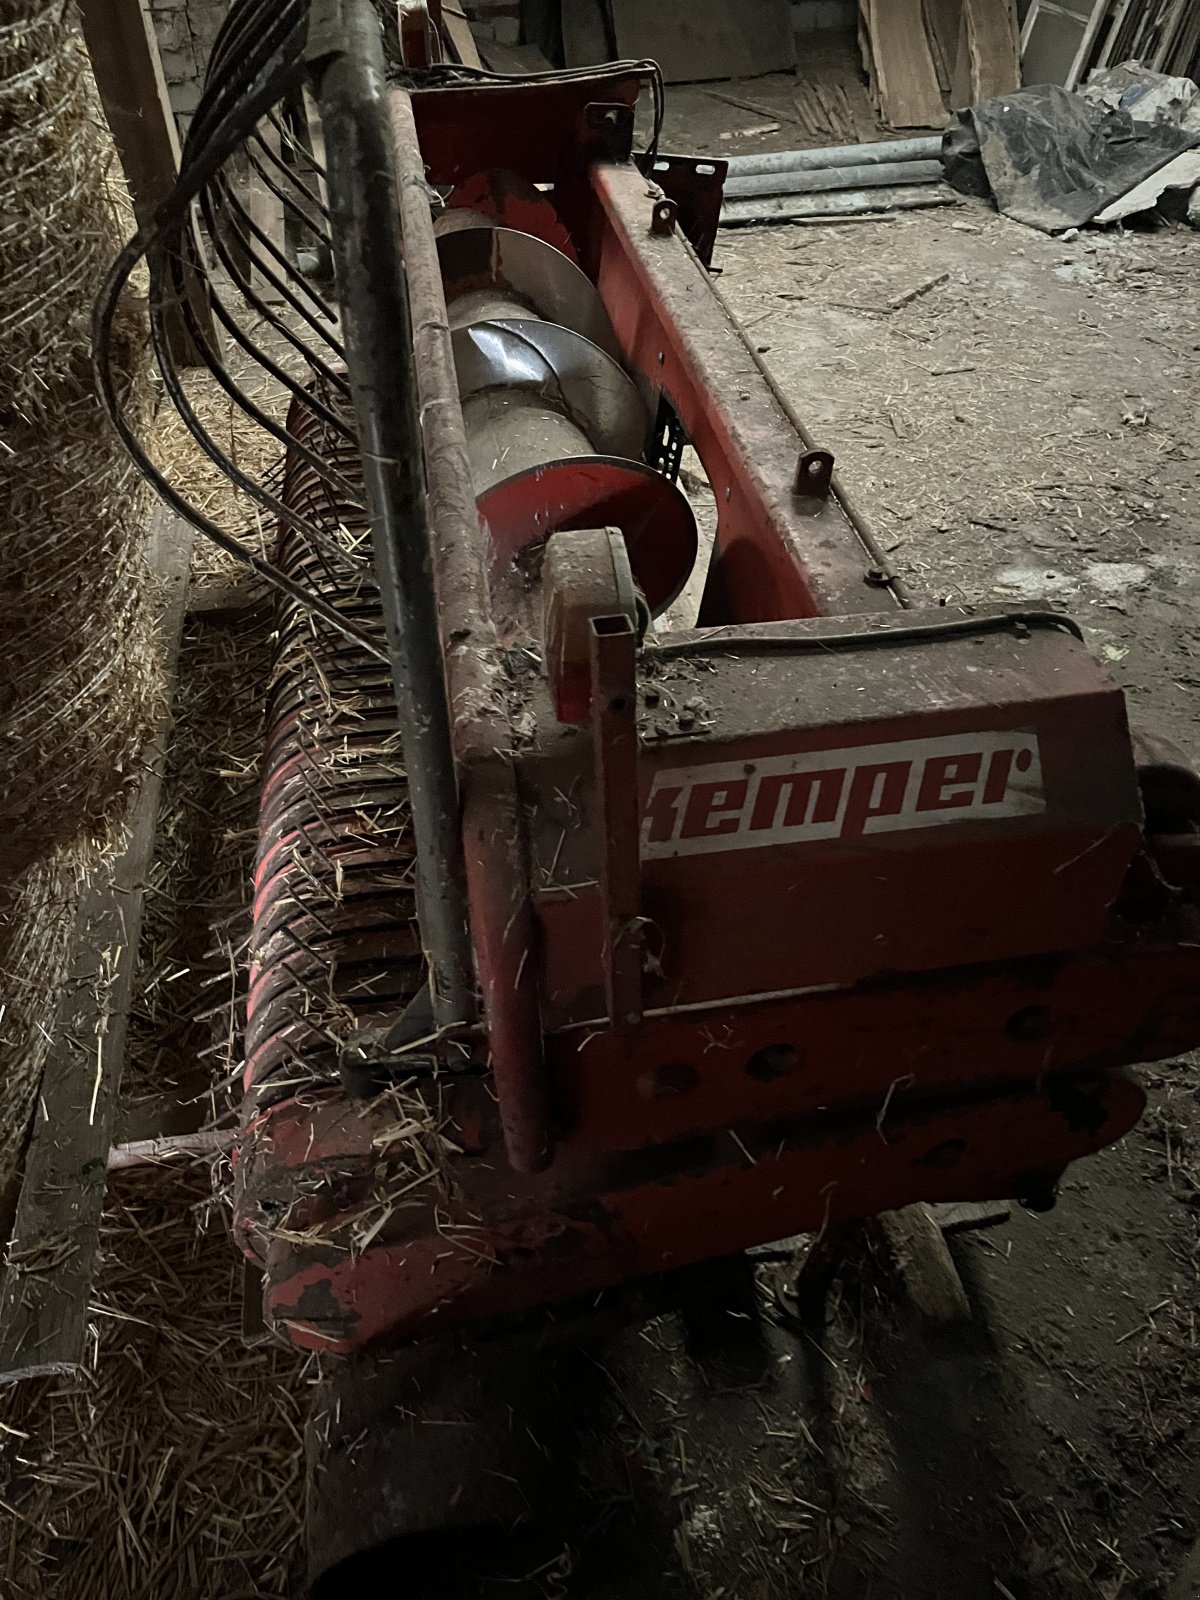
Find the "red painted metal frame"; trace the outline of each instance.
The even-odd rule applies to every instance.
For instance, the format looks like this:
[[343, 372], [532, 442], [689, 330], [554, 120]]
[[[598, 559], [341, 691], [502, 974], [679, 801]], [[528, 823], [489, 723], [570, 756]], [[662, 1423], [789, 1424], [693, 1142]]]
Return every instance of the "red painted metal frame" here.
[[653, 197], [636, 168], [601, 165], [592, 168], [592, 183], [604, 222], [592, 235], [589, 260], [627, 363], [662, 385], [702, 461], [716, 496], [721, 572], [733, 620], [745, 622], [895, 609], [896, 600], [867, 577], [875, 562], [836, 502], [796, 495], [794, 486], [797, 462], [806, 447], [779, 404], [712, 286], [705, 269], [677, 231], [661, 235], [651, 228]]
[[[650, 226], [656, 195], [633, 165], [592, 165], [606, 137], [596, 103], [632, 107], [642, 80], [612, 73], [549, 85], [392, 93], [407, 268], [417, 345], [428, 490], [456, 759], [460, 770], [472, 930], [487, 1027], [467, 1071], [424, 1080], [423, 1092], [452, 1155], [438, 1180], [410, 1189], [366, 1250], [351, 1250], [347, 1229], [357, 1207], [412, 1176], [389, 1142], [395, 1107], [351, 1102], [334, 1091], [276, 1105], [247, 1128], [238, 1159], [237, 1235], [265, 1265], [267, 1311], [303, 1347], [350, 1353], [532, 1307], [771, 1239], [921, 1200], [979, 1199], [1045, 1191], [1069, 1163], [1119, 1138], [1139, 1117], [1144, 1098], [1122, 1065], [1176, 1053], [1200, 1040], [1200, 929], [1190, 906], [1143, 933], [1108, 918], [1124, 865], [1140, 846], [1121, 697], [1071, 661], [1089, 717], [1060, 718], [1048, 761], [1064, 801], [1048, 823], [984, 834], [888, 846], [909, 889], [931, 870], [971, 875], [977, 903], [1003, 902], [1016, 868], [1052, 872], [1076, 946], [1039, 953], [1009, 939], [1019, 907], [977, 916], [979, 964], [965, 968], [963, 924], [938, 910], [912, 938], [915, 971], [882, 975], [865, 960], [880, 899], [870, 880], [884, 853], [797, 858], [797, 880], [825, 894], [827, 945], [854, 940], [860, 966], [820, 986], [748, 999], [744, 972], [693, 947], [670, 993], [641, 978], [650, 1009], [624, 1033], [595, 1012], [554, 1016], [553, 967], [543, 960], [530, 880], [575, 894], [546, 864], [547, 774], [580, 784], [563, 869], [580, 863], [592, 909], [602, 906], [599, 840], [629, 832], [611, 808], [629, 782], [629, 747], [599, 728], [619, 766], [611, 785], [588, 737], [543, 718], [532, 757], [519, 753], [509, 717], [514, 691], [492, 618], [425, 183], [458, 184], [495, 165], [547, 184], [604, 298], [628, 363], [669, 396], [717, 491], [722, 582], [736, 621], [896, 614], [896, 599], [867, 577], [872, 558], [835, 502], [794, 494], [800, 440], [684, 239]], [[702, 856], [659, 862], [636, 886], [665, 885], [701, 938], [721, 915], [712, 862], [743, 882], [737, 929], [767, 900], [784, 855], [762, 849], [754, 861]], [[847, 743], [813, 695], [817, 658], [775, 654], [770, 671], [793, 704], [787, 720], [764, 689], [739, 701], [761, 717], [728, 736], [731, 753], [758, 756], [797, 745], [795, 705], [816, 704], [808, 742]], [[1054, 697], [1013, 669], [1011, 706], [940, 705], [938, 728], [1019, 727]], [[878, 706], [919, 734], [928, 709], [892, 647], [861, 666]], [[774, 902], [768, 925], [746, 937], [740, 970], [788, 945], [793, 923]], [[655, 752], [632, 750], [642, 771], [705, 756], [696, 731]], [[608, 877], [609, 902], [624, 919], [639, 905], [632, 882]], [[604, 914], [577, 938], [601, 973]], [[892, 935], [902, 939], [912, 900], [894, 906]], [[699, 984], [696, 1003], [682, 1006], [680, 980]], [[626, 969], [604, 1010], [640, 976]], [[1087, 762], [1099, 749], [1103, 782], [1091, 784]], [[858, 738], [876, 737], [860, 711]]]

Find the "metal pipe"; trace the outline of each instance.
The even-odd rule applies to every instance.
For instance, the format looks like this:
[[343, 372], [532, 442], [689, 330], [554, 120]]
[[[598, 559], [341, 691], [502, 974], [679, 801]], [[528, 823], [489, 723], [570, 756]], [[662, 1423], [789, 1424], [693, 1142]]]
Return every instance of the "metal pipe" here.
[[934, 135], [814, 149], [739, 155], [728, 157], [728, 178], [799, 170], [817, 170], [855, 165], [872, 165], [915, 160], [941, 159], [942, 135]]
[[345, 0], [341, 6], [312, 14], [309, 50], [324, 134], [331, 224], [347, 358], [355, 407], [376, 571], [387, 629], [416, 850], [417, 911], [429, 968], [434, 1021], [440, 1029], [468, 1019], [474, 1002], [462, 836], [425, 495], [412, 328], [406, 286], [380, 24], [371, 0]]
[[940, 185], [922, 185], [886, 189], [864, 190], [811, 195], [763, 197], [732, 202], [722, 208], [721, 227], [768, 223], [780, 223], [815, 218], [836, 218], [873, 212], [882, 213], [902, 209], [915, 209], [956, 203], [957, 196]]
[[519, 1171], [540, 1171], [552, 1160], [554, 1148], [539, 1007], [535, 927], [528, 876], [524, 821], [517, 795], [507, 705], [508, 678], [503, 668], [480, 547], [480, 533], [446, 305], [421, 152], [409, 95], [397, 87], [390, 97], [391, 127], [400, 182], [404, 246], [416, 319], [417, 379], [428, 474], [429, 504], [437, 534], [435, 554], [439, 591], [453, 598], [442, 620], [453, 716], [454, 743], [463, 774], [463, 834], [477, 968], [483, 997], [490, 1059], [510, 1163]]
[[911, 161], [871, 166], [862, 165], [814, 170], [806, 169], [732, 179], [726, 182], [723, 193], [726, 201], [759, 196], [847, 191], [863, 188], [889, 187], [912, 183], [935, 183], [943, 178], [942, 164], [937, 161]]

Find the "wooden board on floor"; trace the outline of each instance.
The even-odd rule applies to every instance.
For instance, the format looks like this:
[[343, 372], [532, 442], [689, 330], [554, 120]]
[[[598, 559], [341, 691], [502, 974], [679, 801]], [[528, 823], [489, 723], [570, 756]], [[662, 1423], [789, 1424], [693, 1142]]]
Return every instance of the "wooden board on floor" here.
[[561, 20], [564, 60], [567, 67], [584, 66], [606, 62], [613, 59], [613, 49], [609, 36], [602, 0], [561, 0]]
[[[152, 861], [169, 726], [167, 712], [147, 754], [146, 773], [131, 814], [124, 849], [110, 866], [97, 872], [79, 905], [69, 983], [55, 1020], [53, 1045], [46, 1061], [0, 1298], [0, 1381], [75, 1371], [85, 1363], [88, 1313], [136, 966], [146, 881]], [[168, 686], [173, 683], [186, 604], [192, 528], [162, 508], [152, 517], [151, 563], [163, 586], [161, 637]]]
[[947, 119], [924, 25], [922, 0], [869, 0], [867, 22], [882, 117], [892, 128], [940, 128]]
[[624, 58], [658, 60], [669, 83], [749, 77], [795, 67], [796, 47], [789, 0], [739, 0], [735, 6], [723, 0], [611, 0], [618, 56]]
[[933, 1327], [948, 1327], [970, 1320], [971, 1310], [965, 1289], [941, 1231], [927, 1206], [916, 1204], [898, 1211], [883, 1213], [874, 1222], [913, 1307], [927, 1324]]

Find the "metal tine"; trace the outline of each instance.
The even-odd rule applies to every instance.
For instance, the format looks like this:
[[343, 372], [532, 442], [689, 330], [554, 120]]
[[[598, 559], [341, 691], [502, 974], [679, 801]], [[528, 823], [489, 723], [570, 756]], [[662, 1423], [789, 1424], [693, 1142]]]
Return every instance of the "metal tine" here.
[[[286, 181], [302, 196], [303, 200], [290, 200], [275, 187], [274, 180], [259, 166], [256, 158], [247, 151], [248, 158], [268, 186], [284, 203], [289, 205], [306, 221], [312, 232], [320, 238], [321, 242], [328, 243], [328, 235], [319, 222], [313, 221], [304, 208], [305, 203], [312, 206], [315, 212], [327, 225], [330, 221], [330, 214], [320, 196], [312, 191], [262, 136], [257, 129], [251, 137]], [[281, 130], [279, 123], [268, 116], [262, 120], [280, 134], [281, 140], [290, 143], [293, 148], [301, 148]]]
[[304, 160], [310, 165], [321, 180], [326, 177], [325, 167], [318, 159], [313, 151], [297, 140], [295, 136], [279, 119], [276, 111], [272, 109], [266, 113], [265, 118], [288, 144], [301, 152]]
[[[228, 219], [236, 216], [239, 224], [239, 243], [246, 244], [250, 235], [262, 238], [261, 233], [237, 200], [226, 179], [219, 184], [209, 185], [201, 194], [201, 211], [219, 259], [244, 300], [301, 355], [306, 362], [339, 392], [348, 391], [347, 382], [281, 319], [271, 314], [230, 252], [222, 220], [223, 213], [226, 227], [230, 225]], [[340, 342], [333, 340], [307, 309], [296, 302], [289, 289], [278, 280], [266, 264], [255, 259], [264, 276], [292, 305], [337, 359], [343, 358]], [[269, 365], [261, 351], [251, 351], [263, 366]], [[234, 336], [238, 337], [239, 324], [235, 323]]]
[[[229, 258], [221, 222], [236, 224], [239, 242], [246, 253], [254, 256], [255, 262], [262, 274], [324, 345], [342, 362], [345, 358], [345, 351], [336, 333], [336, 320], [331, 327], [322, 324], [303, 301], [295, 295], [289, 282], [276, 276], [274, 269], [255, 252], [255, 242], [265, 249], [289, 278], [299, 283], [305, 295], [312, 299], [307, 283], [298, 278], [292, 265], [243, 206], [225, 170], [221, 168], [201, 193], [201, 209], [222, 262], [245, 299], [324, 376], [340, 390], [348, 390], [348, 384], [336, 382], [338, 375], [280, 318], [269, 311], [253, 292], [238, 263]], [[330, 309], [321, 302], [328, 321]]]

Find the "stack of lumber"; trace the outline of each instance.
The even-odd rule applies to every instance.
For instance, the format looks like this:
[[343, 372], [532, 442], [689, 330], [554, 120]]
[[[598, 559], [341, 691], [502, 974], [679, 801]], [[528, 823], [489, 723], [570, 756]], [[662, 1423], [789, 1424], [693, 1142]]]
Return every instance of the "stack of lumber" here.
[[859, 0], [859, 41], [871, 99], [881, 121], [892, 128], [936, 128], [944, 125], [949, 112], [1015, 90], [1020, 84], [1015, 0]]
[[1133, 61], [1156, 72], [1193, 77], [1200, 68], [1200, 0], [1072, 0], [1062, 5], [1033, 0], [1020, 35], [1025, 82], [1056, 83], [1072, 90], [1085, 81], [1090, 71]]

